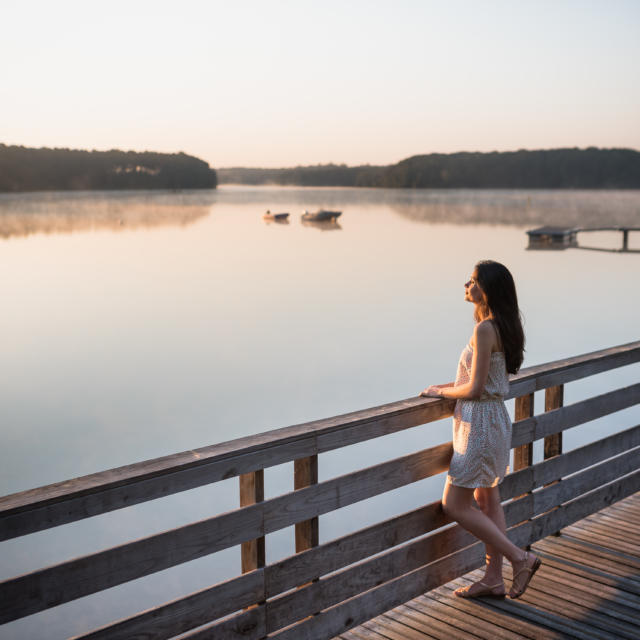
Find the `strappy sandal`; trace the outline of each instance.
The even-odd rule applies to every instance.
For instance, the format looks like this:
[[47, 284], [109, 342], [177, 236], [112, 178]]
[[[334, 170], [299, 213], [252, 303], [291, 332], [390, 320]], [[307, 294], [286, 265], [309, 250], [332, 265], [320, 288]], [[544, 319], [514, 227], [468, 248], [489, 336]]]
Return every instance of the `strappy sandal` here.
[[[478, 581], [470, 585], [455, 590], [454, 593], [457, 597], [468, 599], [483, 597], [504, 598], [506, 594], [504, 590], [504, 584], [501, 582], [494, 585], [489, 585], [482, 581]], [[472, 592], [470, 590], [479, 585], [479, 587]], [[495, 592], [497, 588], [501, 588], [501, 591]]]
[[[516, 571], [514, 570], [512, 585], [509, 595], [510, 599], [516, 599], [523, 595], [530, 581], [535, 573], [541, 565], [541, 560], [536, 556], [529, 552], [525, 552], [525, 557], [521, 562], [525, 563], [521, 568]], [[523, 574], [527, 574], [519, 580], [523, 583], [517, 589], [516, 587], [519, 577]], [[534, 557], [533, 563], [528, 564], [529, 558]]]

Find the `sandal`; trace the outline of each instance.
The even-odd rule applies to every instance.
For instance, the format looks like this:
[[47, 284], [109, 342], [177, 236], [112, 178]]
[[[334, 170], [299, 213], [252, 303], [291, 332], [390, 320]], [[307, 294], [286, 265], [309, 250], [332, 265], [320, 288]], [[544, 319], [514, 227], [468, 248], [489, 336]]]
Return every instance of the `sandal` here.
[[[523, 563], [522, 567], [516, 571], [514, 566], [512, 585], [509, 596], [512, 600], [522, 596], [528, 586], [530, 581], [535, 573], [541, 565], [541, 560], [536, 556], [529, 552], [525, 552], [525, 556], [521, 563]], [[532, 563], [529, 558], [534, 558]]]
[[[481, 581], [479, 581], [472, 584], [455, 590], [453, 594], [459, 597], [469, 599], [484, 597], [504, 598], [505, 594], [503, 581], [494, 585], [489, 585]], [[500, 591], [496, 592], [496, 589], [501, 589]], [[474, 587], [478, 587], [473, 591]]]

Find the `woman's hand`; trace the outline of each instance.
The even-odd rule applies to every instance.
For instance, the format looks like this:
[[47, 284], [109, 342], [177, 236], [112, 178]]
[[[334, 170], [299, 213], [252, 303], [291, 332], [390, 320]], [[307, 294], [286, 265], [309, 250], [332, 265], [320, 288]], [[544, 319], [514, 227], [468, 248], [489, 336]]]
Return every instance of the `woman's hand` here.
[[419, 395], [425, 397], [442, 397], [442, 393], [441, 388], [444, 385], [430, 385], [430, 386], [421, 391]]

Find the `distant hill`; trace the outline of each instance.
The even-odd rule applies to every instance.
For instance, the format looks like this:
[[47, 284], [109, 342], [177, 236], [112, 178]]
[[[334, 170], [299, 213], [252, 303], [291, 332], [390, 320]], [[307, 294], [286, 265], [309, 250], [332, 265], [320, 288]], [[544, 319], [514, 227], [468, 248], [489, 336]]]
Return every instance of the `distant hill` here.
[[0, 192], [60, 190], [177, 189], [208, 189], [217, 187], [217, 174], [206, 162], [183, 153], [171, 154], [114, 150], [106, 151], [91, 151], [54, 148], [31, 148], [0, 144]]
[[476, 152], [418, 155], [389, 166], [370, 166], [322, 165], [275, 169], [245, 168], [227, 168], [217, 169], [220, 183], [297, 185], [304, 186], [338, 186], [404, 188], [475, 188], [562, 189], [640, 189], [640, 152], [630, 149], [601, 149], [592, 147], [585, 149], [572, 148], [544, 150], [482, 153]]

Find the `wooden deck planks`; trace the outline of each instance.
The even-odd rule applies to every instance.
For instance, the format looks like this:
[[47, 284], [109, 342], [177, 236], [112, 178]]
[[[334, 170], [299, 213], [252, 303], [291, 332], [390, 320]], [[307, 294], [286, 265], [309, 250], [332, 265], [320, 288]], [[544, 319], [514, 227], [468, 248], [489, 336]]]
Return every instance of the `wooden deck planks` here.
[[[560, 536], [551, 536], [533, 544], [533, 550], [541, 556], [543, 563], [523, 597], [517, 600], [501, 599], [464, 600], [453, 596], [453, 590], [482, 578], [482, 570], [476, 570], [422, 595], [341, 635], [342, 640], [516, 640], [528, 638], [535, 640], [555, 640], [561, 638], [580, 638], [586, 640], [640, 639], [640, 492], [625, 499], [562, 530]], [[510, 584], [510, 567], [506, 567], [505, 574], [507, 590]]]

